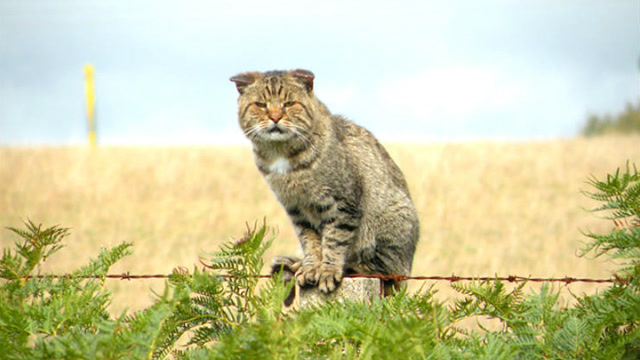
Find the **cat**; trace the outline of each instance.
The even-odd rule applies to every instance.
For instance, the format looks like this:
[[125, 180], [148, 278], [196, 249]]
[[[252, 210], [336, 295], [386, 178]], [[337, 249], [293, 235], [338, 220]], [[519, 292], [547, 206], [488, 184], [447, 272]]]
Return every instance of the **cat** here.
[[[384, 148], [369, 131], [340, 116], [331, 114], [327, 107], [316, 98], [313, 90], [314, 74], [308, 70], [298, 69], [290, 71], [246, 72], [229, 78], [236, 84], [238, 92], [238, 117], [241, 128], [252, 143], [255, 163], [268, 184], [290, 217], [302, 247], [303, 259], [280, 257], [275, 260], [273, 270], [283, 269], [294, 275], [299, 286], [317, 286], [322, 293], [330, 293], [338, 287], [345, 275], [354, 274], [410, 275], [414, 254], [419, 236], [419, 221], [403, 174]], [[388, 279], [385, 284], [385, 294], [398, 288], [399, 282]]]

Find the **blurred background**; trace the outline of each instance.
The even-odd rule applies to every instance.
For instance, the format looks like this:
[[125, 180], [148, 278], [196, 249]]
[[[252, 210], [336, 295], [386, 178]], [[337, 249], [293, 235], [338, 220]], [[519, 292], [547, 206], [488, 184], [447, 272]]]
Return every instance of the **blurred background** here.
[[132, 1], [0, 0], [0, 145], [65, 145], [86, 143], [87, 131], [83, 66], [91, 63], [95, 67], [97, 143], [102, 144], [212, 144], [247, 143], [236, 123], [236, 89], [227, 79], [236, 73], [251, 70], [306, 68], [316, 73], [316, 94], [335, 113], [343, 114], [387, 141], [412, 141], [490, 139], [543, 139], [572, 137], [585, 131], [586, 122], [606, 121], [623, 112], [639, 109], [640, 3], [636, 0], [406, 1], [220, 1]]

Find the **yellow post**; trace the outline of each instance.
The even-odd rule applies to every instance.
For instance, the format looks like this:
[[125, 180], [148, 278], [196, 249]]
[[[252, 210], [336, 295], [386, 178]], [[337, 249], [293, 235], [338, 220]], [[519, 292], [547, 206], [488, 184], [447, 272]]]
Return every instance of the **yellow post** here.
[[94, 70], [92, 65], [88, 64], [84, 66], [85, 82], [87, 113], [88, 135], [88, 140], [90, 148], [94, 149], [96, 146], [95, 113], [95, 98], [94, 75]]

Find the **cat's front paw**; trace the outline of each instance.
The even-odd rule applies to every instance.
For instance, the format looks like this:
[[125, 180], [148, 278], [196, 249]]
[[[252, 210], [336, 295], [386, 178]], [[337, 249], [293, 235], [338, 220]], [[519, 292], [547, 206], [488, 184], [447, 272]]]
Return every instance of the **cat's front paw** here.
[[337, 288], [341, 281], [343, 276], [343, 272], [341, 268], [325, 264], [318, 263], [311, 265], [302, 265], [296, 275], [297, 284], [302, 287], [313, 286], [317, 286], [320, 291], [326, 294], [332, 292]]
[[343, 276], [343, 271], [338, 267], [323, 264], [320, 269], [319, 273], [318, 282], [318, 289], [322, 292], [326, 294], [332, 292], [337, 288], [341, 281]]
[[296, 278], [297, 284], [301, 287], [314, 286], [318, 284], [319, 277], [320, 271], [320, 264], [311, 264], [313, 265], [305, 264], [301, 266], [296, 274]]

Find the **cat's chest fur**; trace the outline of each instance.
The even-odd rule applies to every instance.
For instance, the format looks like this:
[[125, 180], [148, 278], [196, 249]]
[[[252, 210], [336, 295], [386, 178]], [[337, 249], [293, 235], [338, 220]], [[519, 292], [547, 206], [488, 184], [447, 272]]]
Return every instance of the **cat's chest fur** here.
[[286, 157], [282, 156], [274, 159], [271, 163], [268, 168], [269, 172], [275, 174], [284, 175], [291, 171], [292, 167], [290, 161]]
[[266, 181], [278, 198], [285, 206], [291, 204], [291, 205], [300, 203], [309, 198], [313, 198], [312, 194], [315, 194], [321, 188], [320, 179], [316, 171], [309, 169], [300, 170], [295, 168], [295, 162], [285, 157], [277, 157], [267, 165], [268, 172], [264, 175]]
[[319, 157], [315, 157], [311, 163], [300, 162], [299, 159], [285, 156], [275, 156], [269, 159], [256, 159], [258, 166], [262, 171], [266, 181], [274, 193], [285, 208], [294, 206], [301, 209], [314, 208], [317, 202], [322, 199], [331, 197], [335, 187], [336, 173], [331, 176], [327, 176], [327, 167]]

